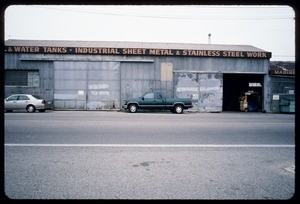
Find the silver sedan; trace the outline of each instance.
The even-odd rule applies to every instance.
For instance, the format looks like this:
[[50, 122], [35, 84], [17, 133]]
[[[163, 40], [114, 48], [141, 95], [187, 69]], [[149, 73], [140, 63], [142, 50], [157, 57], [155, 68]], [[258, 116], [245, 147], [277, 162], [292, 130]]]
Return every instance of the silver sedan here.
[[40, 112], [45, 112], [45, 111], [47, 108], [47, 103], [45, 99], [39, 97], [39, 96], [27, 94], [13, 94], [5, 99], [4, 101], [5, 107], [5, 111], [7, 112], [11, 112], [14, 110], [25, 110], [28, 112], [34, 112], [37, 110]]

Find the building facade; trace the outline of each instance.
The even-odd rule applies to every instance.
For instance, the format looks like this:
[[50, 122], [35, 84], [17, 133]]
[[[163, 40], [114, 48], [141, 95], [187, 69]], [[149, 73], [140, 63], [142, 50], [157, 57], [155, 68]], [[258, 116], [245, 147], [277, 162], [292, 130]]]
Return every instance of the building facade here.
[[260, 111], [275, 112], [271, 85], [273, 82], [269, 72], [271, 53], [249, 45], [184, 44], [164, 43], [120, 42], [93, 42], [71, 41], [41, 41], [19, 40], [7, 40], [5, 44], [5, 97], [14, 93], [27, 93], [39, 95], [49, 100], [53, 100], [55, 109], [60, 110], [102, 110], [107, 109], [120, 110], [124, 98], [138, 97], [146, 92], [156, 90], [164, 92], [167, 97], [192, 97], [194, 106], [191, 111], [205, 112], [240, 111], [240, 98], [246, 91], [256, 91], [259, 95]]
[[288, 113], [295, 113], [295, 62], [283, 61], [271, 61], [270, 64], [269, 74], [270, 78], [270, 87], [272, 95], [271, 106], [271, 111], [273, 112]]

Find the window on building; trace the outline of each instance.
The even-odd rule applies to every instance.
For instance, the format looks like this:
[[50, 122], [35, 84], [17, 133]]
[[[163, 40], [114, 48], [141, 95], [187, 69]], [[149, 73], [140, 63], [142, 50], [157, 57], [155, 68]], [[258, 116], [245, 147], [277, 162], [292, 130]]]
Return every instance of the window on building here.
[[26, 86], [35, 87], [39, 87], [39, 71], [25, 70], [5, 70], [5, 78], [4, 76], [6, 86]]
[[249, 87], [262, 87], [261, 84], [262, 83], [249, 83]]

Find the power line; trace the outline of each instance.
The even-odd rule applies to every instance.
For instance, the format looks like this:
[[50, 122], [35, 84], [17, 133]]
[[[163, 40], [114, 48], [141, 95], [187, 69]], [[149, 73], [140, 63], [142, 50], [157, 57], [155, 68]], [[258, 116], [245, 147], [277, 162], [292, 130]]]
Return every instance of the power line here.
[[[45, 7], [39, 6], [38, 8], [48, 9], [55, 10], [72, 12], [79, 13], [91, 14], [100, 15], [121, 16], [122, 17], [127, 16], [125, 17], [145, 18], [163, 19], [180, 20], [293, 20], [294, 18], [295, 17], [287, 16], [262, 16], [244, 17], [240, 17], [240, 16], [236, 18], [230, 17], [225, 18], [224, 16], [218, 17], [211, 16], [195, 17], [182, 17], [168, 16], [154, 15], [150, 15], [131, 13], [126, 13], [120, 14], [122, 13], [117, 13], [98, 11], [89, 11], [77, 10], [65, 8], [61, 8], [55, 7], [57, 8], [49, 7]], [[224, 14], [224, 12], [220, 12], [220, 14]]]
[[272, 56], [277, 57], [295, 57], [295, 55], [273, 55], [272, 53]]

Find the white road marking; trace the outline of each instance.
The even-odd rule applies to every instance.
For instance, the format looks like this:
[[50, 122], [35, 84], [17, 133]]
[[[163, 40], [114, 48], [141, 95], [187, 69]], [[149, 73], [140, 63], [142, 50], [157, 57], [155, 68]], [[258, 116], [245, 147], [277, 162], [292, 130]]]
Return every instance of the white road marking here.
[[295, 145], [291, 145], [285, 144], [287, 145], [281, 144], [278, 145], [274, 144], [33, 144], [27, 143], [29, 144], [23, 143], [24, 144], [18, 143], [6, 143], [5, 146], [10, 147], [209, 147], [220, 148], [224, 147], [235, 148], [243, 147], [258, 148], [295, 148]]

